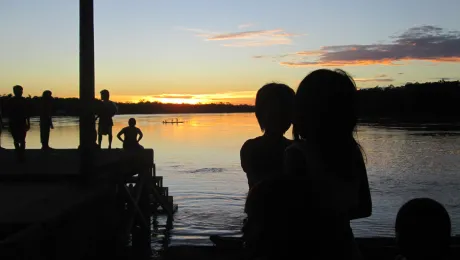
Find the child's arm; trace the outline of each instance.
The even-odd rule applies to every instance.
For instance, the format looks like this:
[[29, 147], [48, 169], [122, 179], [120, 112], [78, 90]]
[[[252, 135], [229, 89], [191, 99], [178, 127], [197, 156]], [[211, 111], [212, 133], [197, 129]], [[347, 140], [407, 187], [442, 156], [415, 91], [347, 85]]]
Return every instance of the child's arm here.
[[245, 142], [240, 150], [240, 158], [241, 166], [244, 172], [247, 173], [251, 172], [250, 165], [250, 150], [252, 150], [251, 144], [250, 140], [249, 140]]
[[137, 131], [138, 129], [138, 133], [139, 137], [137, 141], [137, 142], [141, 142], [140, 141], [143, 137], [143, 133], [142, 132], [138, 127]]
[[117, 134], [117, 138], [122, 142], [123, 142], [125, 141], [121, 138], [122, 137], [120, 136], [124, 134], [124, 129], [123, 129]]

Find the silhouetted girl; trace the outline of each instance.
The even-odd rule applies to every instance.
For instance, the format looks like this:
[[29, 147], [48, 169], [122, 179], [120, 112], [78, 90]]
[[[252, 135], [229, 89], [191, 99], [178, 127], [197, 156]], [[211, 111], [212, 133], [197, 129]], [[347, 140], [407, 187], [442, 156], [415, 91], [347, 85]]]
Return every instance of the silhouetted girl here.
[[354, 134], [357, 123], [356, 108], [356, 97], [357, 89], [351, 77], [341, 70], [333, 70], [319, 69], [307, 75], [301, 83], [296, 93], [294, 109], [293, 132], [295, 143], [286, 150], [285, 157], [285, 172], [290, 175], [305, 176], [309, 183], [307, 189], [311, 190], [318, 202], [325, 208], [339, 212], [347, 221], [349, 235], [353, 236], [349, 222], [351, 220], [371, 216], [372, 205], [366, 169], [360, 145], [354, 138]]
[[[117, 137], [122, 143], [123, 141], [123, 149], [129, 150], [138, 149], [143, 149], [143, 148], [139, 143], [139, 141], [143, 138], [143, 134], [141, 130], [140, 129], [136, 127], [136, 121], [134, 118], [130, 118], [128, 122], [129, 126], [124, 128], [118, 133]], [[124, 135], [124, 139], [121, 138], [122, 135]]]
[[244, 171], [247, 175], [249, 188], [258, 182], [267, 178], [282, 174], [283, 170], [284, 152], [287, 147], [293, 142], [284, 137], [285, 132], [290, 128], [292, 121], [292, 109], [295, 92], [285, 84], [271, 83], [263, 86], [257, 93], [255, 102], [256, 112], [256, 116], [263, 135], [246, 141], [243, 145], [240, 151], [241, 165]]

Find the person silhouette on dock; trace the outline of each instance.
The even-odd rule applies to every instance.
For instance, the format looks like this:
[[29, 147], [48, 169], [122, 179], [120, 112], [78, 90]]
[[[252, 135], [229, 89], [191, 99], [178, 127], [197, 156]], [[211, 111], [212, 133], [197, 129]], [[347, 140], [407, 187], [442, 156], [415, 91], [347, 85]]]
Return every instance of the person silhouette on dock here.
[[249, 188], [260, 181], [283, 173], [284, 150], [293, 142], [284, 137], [285, 132], [290, 128], [292, 121], [292, 111], [295, 93], [289, 86], [283, 84], [271, 83], [262, 87], [257, 93], [255, 103], [257, 120], [264, 135], [246, 141], [241, 148], [240, 153], [241, 165], [247, 176]]
[[110, 95], [109, 91], [104, 89], [100, 92], [101, 96], [102, 103], [99, 109], [97, 118], [99, 118], [98, 133], [98, 144], [101, 148], [102, 138], [103, 135], [108, 135], [108, 140], [109, 142], [108, 149], [111, 149], [112, 141], [113, 137], [112, 134], [113, 120], [113, 116], [115, 116], [118, 111], [118, 109], [114, 102], [110, 101]]
[[25, 160], [26, 136], [27, 131], [30, 129], [30, 117], [28, 105], [26, 100], [23, 96], [23, 87], [19, 85], [13, 86], [14, 97], [9, 100], [7, 109], [8, 111], [9, 124], [9, 128], [13, 138], [14, 145], [18, 158], [21, 162]]
[[[129, 126], [128, 126], [124, 128], [118, 133], [117, 137], [123, 144], [123, 149], [128, 150], [130, 150], [143, 149], [143, 148], [139, 143], [142, 138], [143, 138], [143, 134], [141, 130], [140, 129], [136, 127], [136, 121], [134, 118], [130, 118], [128, 122]], [[121, 138], [122, 135], [124, 135], [124, 139]]]
[[52, 120], [52, 100], [53, 102], [52, 92], [49, 90], [45, 90], [42, 95], [41, 102], [42, 102], [41, 106], [40, 121], [40, 137], [42, 146], [42, 150], [50, 150], [49, 142], [50, 130], [55, 128], [54, 127]]

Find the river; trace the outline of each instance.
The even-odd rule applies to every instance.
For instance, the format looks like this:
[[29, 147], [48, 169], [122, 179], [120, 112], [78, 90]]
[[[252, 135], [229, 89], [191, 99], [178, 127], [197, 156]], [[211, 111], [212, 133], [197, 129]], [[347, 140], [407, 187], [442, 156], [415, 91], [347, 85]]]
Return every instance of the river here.
[[[164, 177], [164, 181], [179, 208], [175, 216], [174, 228], [171, 233], [170, 245], [191, 244], [210, 244], [208, 237], [213, 234], [238, 235], [244, 215], [243, 210], [244, 199], [248, 189], [245, 175], [240, 166], [239, 151], [245, 140], [261, 134], [254, 113], [245, 114], [193, 114], [171, 115], [123, 115], [115, 117], [114, 135], [127, 124], [129, 117], [137, 118], [137, 126], [144, 132], [143, 146], [154, 149], [157, 174]], [[443, 203], [451, 215], [454, 234], [460, 234], [460, 132], [424, 130], [423, 126], [408, 128], [373, 126], [368, 124], [358, 126], [358, 140], [365, 150], [373, 203], [373, 215], [366, 219], [355, 221], [352, 224], [356, 237], [392, 236], [395, 217], [400, 206], [409, 199], [417, 197], [431, 197]], [[78, 118], [61, 117], [55, 119], [55, 128], [51, 133], [50, 145], [54, 148], [74, 148], [78, 146]], [[38, 120], [33, 119], [31, 129], [28, 133], [26, 145], [30, 148], [40, 148]], [[2, 134], [2, 146], [12, 149], [12, 141], [8, 133]], [[178, 118], [183, 124], [162, 124], [163, 119]], [[121, 143], [114, 137], [113, 148], [121, 148]], [[277, 214], [283, 214], [278, 205], [273, 211]], [[103, 141], [103, 147], [107, 146], [106, 137]], [[282, 222], [273, 224], [282, 227]], [[285, 135], [290, 138], [290, 132]]]

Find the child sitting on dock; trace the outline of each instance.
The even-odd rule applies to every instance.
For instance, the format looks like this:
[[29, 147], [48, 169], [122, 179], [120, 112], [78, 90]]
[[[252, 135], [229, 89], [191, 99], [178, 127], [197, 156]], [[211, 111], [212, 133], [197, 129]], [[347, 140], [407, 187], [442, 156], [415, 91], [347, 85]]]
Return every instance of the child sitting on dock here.
[[240, 152], [241, 165], [244, 171], [247, 175], [249, 188], [260, 181], [282, 173], [283, 171], [284, 151], [293, 142], [284, 137], [285, 132], [291, 127], [293, 105], [295, 93], [290, 87], [284, 84], [275, 83], [271, 83], [263, 86], [257, 93], [255, 103], [257, 120], [264, 135], [246, 141], [243, 145]]
[[[142, 149], [144, 148], [139, 144], [139, 141], [143, 138], [143, 134], [141, 130], [140, 129], [136, 127], [136, 121], [134, 118], [130, 118], [128, 122], [129, 126], [124, 128], [118, 133], [117, 137], [122, 143], [123, 141], [123, 149], [127, 150], [131, 150]], [[122, 135], [124, 135], [124, 139], [121, 138]]]
[[395, 259], [399, 260], [421, 260], [436, 259], [438, 260], [447, 259], [449, 252], [451, 236], [451, 221], [447, 210], [437, 201], [427, 198], [417, 198], [409, 201], [401, 207], [397, 215], [395, 226], [397, 247], [398, 246], [402, 254]]

